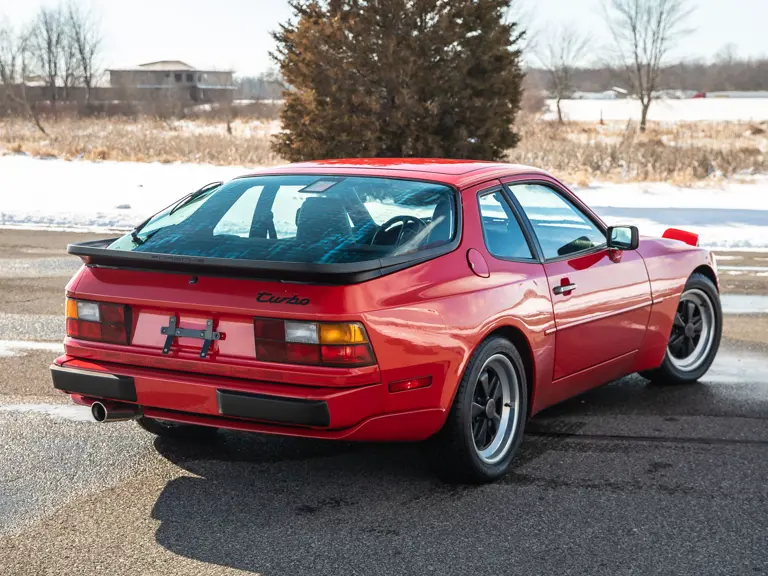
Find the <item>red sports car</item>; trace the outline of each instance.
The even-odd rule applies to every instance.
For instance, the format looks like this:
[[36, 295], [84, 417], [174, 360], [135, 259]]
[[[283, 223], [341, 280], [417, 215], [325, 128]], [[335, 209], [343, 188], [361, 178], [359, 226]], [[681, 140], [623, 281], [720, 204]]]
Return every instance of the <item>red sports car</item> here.
[[522, 439], [526, 419], [546, 407], [633, 372], [665, 382], [692, 382], [708, 371], [719, 346], [722, 322], [715, 261], [692, 234], [672, 229], [662, 238], [640, 238], [634, 226], [608, 227], [563, 184], [542, 170], [507, 164], [446, 160], [358, 159], [295, 164], [205, 186], [162, 211], [118, 239], [69, 245], [85, 264], [67, 286], [65, 354], [52, 365], [53, 385], [90, 408], [97, 421], [134, 419], [153, 434], [200, 439], [220, 428], [314, 438], [368, 441], [429, 441], [427, 453], [445, 475], [464, 481], [490, 481], [505, 474]]

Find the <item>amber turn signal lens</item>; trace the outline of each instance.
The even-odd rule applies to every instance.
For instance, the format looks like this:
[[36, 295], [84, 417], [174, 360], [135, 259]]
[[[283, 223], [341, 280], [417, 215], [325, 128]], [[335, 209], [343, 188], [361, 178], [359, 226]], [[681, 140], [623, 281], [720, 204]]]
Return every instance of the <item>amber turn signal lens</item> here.
[[368, 341], [365, 329], [360, 323], [322, 323], [320, 326], [320, 344], [325, 345], [358, 344], [367, 343]]
[[77, 301], [72, 299], [66, 299], [66, 318], [78, 318], [77, 309]]

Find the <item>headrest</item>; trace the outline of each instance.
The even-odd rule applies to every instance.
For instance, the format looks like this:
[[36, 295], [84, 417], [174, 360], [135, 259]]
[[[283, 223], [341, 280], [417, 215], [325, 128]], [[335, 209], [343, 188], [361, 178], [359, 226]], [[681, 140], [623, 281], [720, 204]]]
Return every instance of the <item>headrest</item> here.
[[348, 216], [341, 199], [325, 197], [310, 197], [305, 200], [300, 209], [297, 216], [297, 227], [296, 240], [304, 242], [318, 242], [332, 238], [341, 238], [345, 239], [351, 235], [351, 228]]
[[435, 207], [432, 218], [432, 227], [429, 238], [429, 244], [447, 242], [450, 240], [452, 228], [453, 204], [451, 197], [442, 197]]

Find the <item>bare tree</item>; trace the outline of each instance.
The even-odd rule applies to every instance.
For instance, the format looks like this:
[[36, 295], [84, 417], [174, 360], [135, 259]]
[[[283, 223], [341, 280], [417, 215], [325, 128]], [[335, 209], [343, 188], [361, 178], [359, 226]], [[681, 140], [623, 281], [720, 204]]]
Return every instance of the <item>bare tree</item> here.
[[573, 79], [575, 69], [585, 56], [589, 47], [589, 38], [572, 28], [557, 29], [556, 27], [545, 41], [540, 43], [540, 47], [536, 51], [537, 58], [548, 75], [550, 89], [556, 101], [558, 123], [563, 124], [563, 119], [561, 107], [561, 101], [572, 93], [574, 89]]
[[62, 67], [63, 53], [65, 46], [65, 32], [61, 9], [42, 7], [39, 12], [32, 28], [30, 38], [30, 47], [31, 53], [37, 64], [40, 74], [43, 78], [49, 90], [49, 96], [54, 109], [57, 98], [57, 87]]
[[29, 69], [28, 64], [30, 60], [30, 32], [17, 32], [7, 25], [1, 25], [0, 30], [0, 82], [3, 86], [3, 94], [6, 100], [30, 117], [40, 132], [47, 136], [46, 131], [42, 125], [36, 110], [30, 103], [27, 92], [26, 80]]
[[92, 13], [81, 9], [79, 5], [72, 2], [68, 5], [66, 16], [68, 33], [75, 50], [78, 66], [78, 72], [81, 80], [86, 90], [86, 101], [89, 102], [91, 98], [91, 91], [98, 75], [98, 59], [101, 48], [101, 37], [97, 20]]
[[3, 22], [0, 26], [0, 81], [5, 87], [10, 87], [18, 83], [21, 75], [21, 66], [23, 46], [23, 41], [20, 35], [16, 33], [10, 25]]
[[603, 6], [604, 17], [610, 29], [616, 47], [618, 63], [626, 73], [629, 81], [639, 98], [642, 108], [640, 130], [645, 132], [648, 111], [658, 86], [659, 73], [666, 57], [678, 38], [686, 32], [684, 25], [691, 12], [688, 0], [606, 0]]
[[69, 100], [70, 96], [70, 88], [74, 87], [78, 82], [79, 76], [79, 59], [76, 46], [68, 18], [62, 20], [63, 33], [60, 68], [61, 70], [60, 79], [63, 90], [63, 96], [64, 100]]

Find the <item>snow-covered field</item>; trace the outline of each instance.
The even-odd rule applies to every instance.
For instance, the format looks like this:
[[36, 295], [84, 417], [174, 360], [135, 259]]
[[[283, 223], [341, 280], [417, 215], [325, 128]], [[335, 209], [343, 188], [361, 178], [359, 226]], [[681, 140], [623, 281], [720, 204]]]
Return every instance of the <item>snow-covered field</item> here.
[[[248, 173], [248, 168], [210, 166], [206, 165], [45, 160], [21, 156], [1, 156], [0, 161], [0, 227], [94, 231], [128, 230], [146, 217], [206, 183]], [[662, 183], [640, 183], [622, 184], [594, 183], [587, 187], [574, 187], [575, 192], [609, 223], [636, 224], [645, 235], [660, 235], [667, 227], [680, 227], [700, 234], [702, 245], [724, 249], [768, 249], [768, 176], [756, 176], [740, 182], [713, 183], [692, 188], [684, 188]]]
[[[649, 110], [648, 120], [671, 123], [675, 122], [720, 121], [747, 121], [759, 122], [768, 120], [768, 98], [701, 98], [703, 99], [659, 100], [654, 101]], [[601, 118], [606, 121], [640, 120], [641, 106], [637, 100], [624, 99], [622, 100], [562, 100], [561, 105], [565, 118], [572, 121], [598, 122]], [[553, 100], [547, 101], [549, 111], [544, 118], [556, 119], [555, 104]]]
[[249, 172], [248, 168], [189, 164], [68, 161], [53, 159], [47, 160], [18, 155], [0, 157], [0, 226], [7, 227], [68, 229], [87, 231], [121, 230], [130, 229], [146, 217], [165, 207], [177, 199], [209, 182], [229, 179]]
[[763, 250], [768, 249], [768, 176], [759, 176], [743, 182], [723, 183], [708, 187], [685, 188], [663, 183], [638, 183], [626, 184], [596, 183], [586, 188], [573, 187], [574, 191], [609, 224], [635, 224], [643, 235], [660, 236], [668, 227], [677, 227], [700, 234], [700, 241], [703, 246], [721, 249]]

